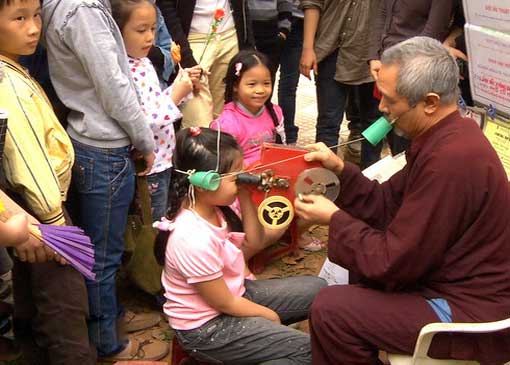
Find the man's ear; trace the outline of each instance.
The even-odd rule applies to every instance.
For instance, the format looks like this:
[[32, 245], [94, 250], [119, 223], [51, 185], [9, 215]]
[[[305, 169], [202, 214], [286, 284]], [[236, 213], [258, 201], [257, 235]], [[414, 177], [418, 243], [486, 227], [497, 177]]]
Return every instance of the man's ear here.
[[430, 115], [434, 113], [439, 107], [441, 102], [440, 100], [440, 96], [436, 93], [428, 93], [425, 98], [424, 101], [424, 110], [426, 114]]

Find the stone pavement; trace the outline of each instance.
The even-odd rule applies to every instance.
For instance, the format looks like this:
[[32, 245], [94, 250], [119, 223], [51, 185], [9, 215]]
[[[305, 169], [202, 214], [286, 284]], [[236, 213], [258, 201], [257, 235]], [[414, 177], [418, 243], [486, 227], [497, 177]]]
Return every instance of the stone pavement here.
[[[315, 85], [314, 82], [301, 75], [298, 87], [296, 101], [296, 114], [295, 123], [299, 128], [298, 145], [301, 146], [315, 142], [315, 130], [317, 114], [317, 109]], [[343, 122], [341, 126], [341, 131], [340, 133], [342, 141], [346, 141], [349, 134], [347, 127], [347, 123]], [[277, 74], [276, 79], [277, 81], [274, 88], [275, 92], [273, 96], [273, 102], [278, 104], [277, 93], [277, 83], [279, 78], [279, 74]]]

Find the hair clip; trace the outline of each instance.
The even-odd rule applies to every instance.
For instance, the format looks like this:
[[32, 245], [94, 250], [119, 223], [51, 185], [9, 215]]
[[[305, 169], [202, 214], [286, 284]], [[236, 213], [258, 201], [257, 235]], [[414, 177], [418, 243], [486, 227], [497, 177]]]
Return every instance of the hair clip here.
[[197, 136], [201, 134], [201, 128], [199, 127], [191, 127], [189, 128], [191, 136]]
[[157, 221], [153, 223], [152, 227], [165, 232], [169, 232], [173, 231], [175, 227], [175, 223], [174, 220], [170, 220], [165, 217], [162, 217], [160, 221]]
[[241, 62], [239, 62], [235, 64], [235, 74], [238, 78], [240, 75], [240, 73], [242, 69], [243, 65]]

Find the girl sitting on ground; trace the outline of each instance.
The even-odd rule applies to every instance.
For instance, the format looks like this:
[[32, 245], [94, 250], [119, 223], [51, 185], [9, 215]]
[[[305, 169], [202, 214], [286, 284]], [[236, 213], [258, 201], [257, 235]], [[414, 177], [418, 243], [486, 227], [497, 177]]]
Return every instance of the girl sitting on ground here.
[[[209, 129], [191, 128], [177, 132], [173, 161], [175, 174], [170, 192], [170, 207], [165, 219], [155, 224], [161, 231], [156, 242], [156, 256], [164, 268], [162, 279], [166, 300], [164, 311], [183, 349], [200, 361], [228, 363], [258, 364], [276, 360], [290, 364], [312, 364], [309, 335], [286, 326], [288, 324], [306, 319], [311, 303], [318, 290], [326, 285], [324, 280], [311, 276], [264, 280], [248, 280], [245, 262], [259, 247], [264, 238], [264, 231], [257, 218], [257, 211], [252, 201], [249, 190], [236, 186], [236, 173], [242, 171], [243, 157], [241, 148], [232, 136]], [[190, 173], [214, 171], [222, 175], [219, 187], [213, 191], [201, 187], [190, 185]], [[239, 198], [243, 221], [228, 207]]]

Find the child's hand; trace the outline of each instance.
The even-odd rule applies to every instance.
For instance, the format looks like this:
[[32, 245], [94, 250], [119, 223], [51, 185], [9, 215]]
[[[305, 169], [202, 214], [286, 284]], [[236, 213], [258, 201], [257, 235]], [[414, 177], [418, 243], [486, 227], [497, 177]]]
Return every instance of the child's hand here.
[[187, 71], [191, 80], [192, 81], [194, 86], [198, 87], [199, 85], [201, 76], [203, 71], [201, 66], [200, 65], [196, 65], [196, 66], [189, 68], [185, 69], [185, 71]]
[[174, 103], [177, 105], [181, 102], [183, 98], [187, 96], [189, 93], [193, 91], [193, 84], [190, 77], [189, 72], [185, 70], [180, 70], [173, 84], [172, 89], [171, 97]]
[[5, 222], [7, 232], [6, 236], [8, 236], [9, 246], [16, 246], [28, 240], [29, 238], [28, 219], [26, 214], [15, 214]]
[[267, 309], [267, 313], [265, 313], [263, 317], [278, 324], [281, 324], [281, 321], [279, 315], [274, 311], [268, 308], [265, 309]]
[[28, 240], [27, 240], [20, 244], [15, 247], [15, 251], [20, 261], [25, 262], [33, 263], [38, 262], [45, 262], [49, 260], [48, 256], [44, 247], [44, 244], [33, 236], [29, 236]]
[[195, 67], [185, 69], [189, 74], [191, 80], [193, 84], [193, 91], [194, 95], [198, 95], [200, 91], [201, 87], [201, 78], [204, 71], [200, 65], [193, 66]]

